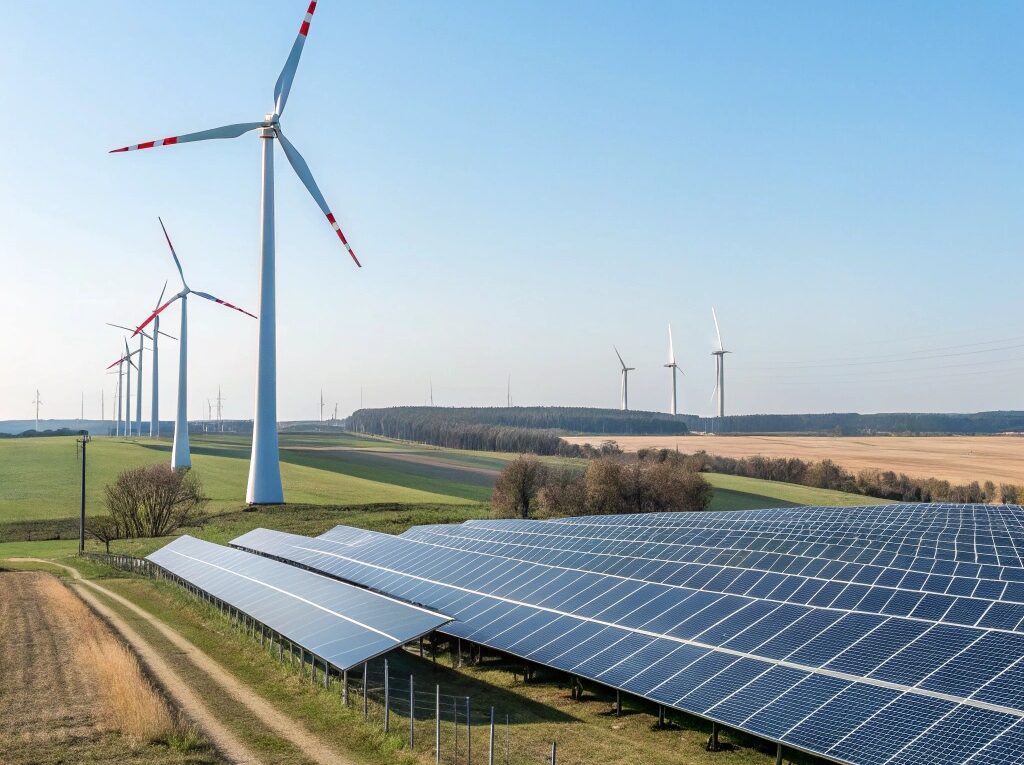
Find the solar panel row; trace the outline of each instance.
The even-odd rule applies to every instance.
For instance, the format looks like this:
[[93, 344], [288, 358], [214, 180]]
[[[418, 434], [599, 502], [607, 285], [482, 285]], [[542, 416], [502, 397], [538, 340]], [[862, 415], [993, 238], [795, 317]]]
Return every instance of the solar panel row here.
[[232, 606], [341, 670], [349, 669], [431, 631], [448, 621], [447, 617], [317, 574], [246, 552], [183, 536], [151, 554], [147, 559], [217, 599]]
[[[854, 510], [844, 528], [843, 508], [590, 518], [558, 521], [492, 521], [412, 529], [400, 538], [339, 527], [316, 540], [257, 529], [232, 544], [294, 562], [455, 616], [442, 631], [834, 759], [853, 763], [1024, 762], [1024, 641], [1014, 602], [981, 595], [975, 583], [972, 596], [935, 592], [906, 577], [931, 556], [953, 549], [979, 582], [1007, 567], [980, 563], [992, 538], [1005, 561], [1020, 539], [1020, 510], [995, 509], [990, 519], [982, 508], [913, 505]], [[765, 564], [766, 541], [779, 531], [796, 573]], [[851, 562], [882, 571], [869, 582], [837, 577]], [[874, 563], [843, 559], [861, 554], [847, 540], [868, 538]], [[755, 552], [725, 564], [719, 556]]]

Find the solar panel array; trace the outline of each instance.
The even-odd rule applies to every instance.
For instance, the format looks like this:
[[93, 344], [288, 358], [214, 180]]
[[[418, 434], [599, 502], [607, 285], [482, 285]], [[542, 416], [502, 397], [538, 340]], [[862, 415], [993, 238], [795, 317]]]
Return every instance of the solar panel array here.
[[147, 559], [219, 600], [232, 606], [341, 670], [348, 669], [428, 633], [447, 622], [450, 618], [327, 577], [253, 554], [184, 535], [151, 554]]
[[454, 616], [441, 631], [556, 668], [831, 759], [866, 765], [906, 763], [1024, 764], [1024, 587], [1022, 509], [1013, 507], [914, 504], [856, 508], [801, 508], [759, 511], [588, 517], [553, 521], [478, 521], [452, 526], [418, 526], [399, 537], [339, 527], [315, 539], [256, 529], [231, 544], [300, 564]]

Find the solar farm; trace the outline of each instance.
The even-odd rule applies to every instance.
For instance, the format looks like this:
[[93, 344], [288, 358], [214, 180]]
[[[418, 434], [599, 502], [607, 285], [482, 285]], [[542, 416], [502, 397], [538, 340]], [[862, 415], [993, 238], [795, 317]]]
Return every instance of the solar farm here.
[[1004, 506], [900, 504], [857, 508], [804, 507], [773, 510], [571, 518], [547, 521], [490, 520], [416, 527], [398, 536], [340, 526], [314, 538], [257, 528], [222, 546], [184, 536], [147, 557], [150, 564], [202, 595], [220, 601], [301, 650], [324, 675], [341, 677], [424, 635], [431, 645], [456, 644], [460, 654], [477, 647], [700, 718], [776, 743], [780, 763], [785, 748], [852, 765], [1024, 762], [1024, 566], [1022, 562], [1021, 508]]

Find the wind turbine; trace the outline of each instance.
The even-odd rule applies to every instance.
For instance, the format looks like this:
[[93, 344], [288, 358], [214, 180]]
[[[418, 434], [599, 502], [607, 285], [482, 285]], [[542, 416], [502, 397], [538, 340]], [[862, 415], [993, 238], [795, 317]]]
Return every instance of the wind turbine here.
[[260, 122], [240, 123], [123, 147], [112, 152], [122, 152], [203, 140], [235, 138], [257, 129], [262, 142], [261, 250], [257, 383], [251, 458], [246, 501], [253, 504], [279, 504], [284, 502], [280, 473], [276, 401], [276, 329], [273, 141], [277, 138], [289, 163], [307, 189], [357, 266], [361, 265], [319, 189], [304, 159], [281, 131], [280, 119], [285, 107], [317, 2], [312, 0], [274, 89], [274, 108]]
[[40, 393], [37, 388], [35, 398], [33, 402], [35, 406], [35, 430], [38, 434], [39, 428], [39, 408], [42, 403], [40, 397]]
[[[142, 391], [143, 343], [146, 338], [151, 341], [152, 349], [153, 365], [151, 387], [151, 410], [150, 437], [156, 437], [159, 431], [158, 408], [158, 374], [159, 370], [158, 361], [158, 338], [161, 334], [171, 339], [178, 339], [173, 336], [159, 329], [159, 316], [154, 321], [152, 334], [145, 332], [139, 332], [139, 348], [136, 352], [139, 356], [138, 371], [136, 389], [136, 431], [138, 436], [142, 434]], [[135, 333], [132, 328], [107, 322], [107, 325]], [[159, 297], [162, 301], [164, 290]], [[158, 299], [157, 306], [161, 303]]]
[[669, 348], [669, 363], [663, 366], [671, 370], [672, 380], [671, 415], [677, 415], [677, 372], [683, 374], [675, 360], [671, 324], [668, 325]]
[[720, 418], [724, 417], [724, 355], [731, 352], [724, 349], [717, 316], [714, 307], [712, 307], [713, 316], [719, 348], [711, 353], [716, 358], [716, 381], [715, 388], [712, 393], [712, 399], [717, 392], [717, 416]]
[[[129, 435], [130, 383], [130, 367], [135, 366], [130, 357], [139, 351], [130, 352], [126, 340], [124, 340], [125, 346], [125, 353], [120, 358], [109, 365], [106, 369], [109, 370], [116, 366], [118, 378], [116, 398], [116, 410], [117, 418], [114, 436]], [[125, 373], [124, 366], [127, 362], [129, 366], [127, 372], [127, 382], [124, 382]], [[127, 403], [123, 406], [123, 402], [127, 398]]]
[[187, 402], [187, 299], [190, 294], [195, 295], [256, 318], [256, 316], [228, 302], [207, 293], [193, 290], [186, 283], [181, 265], [162, 220], [158, 218], [173, 259], [182, 283], [182, 290], [168, 301], [159, 307], [135, 330], [136, 334], [141, 333], [147, 325], [157, 319], [163, 311], [177, 300], [181, 299], [181, 320], [179, 336], [179, 362], [177, 403], [171, 461], [171, 469], [186, 469], [191, 467], [188, 431]]
[[616, 347], [613, 345], [616, 354], [621, 366], [621, 409], [624, 411], [628, 410], [628, 373], [636, 368], [627, 367]]

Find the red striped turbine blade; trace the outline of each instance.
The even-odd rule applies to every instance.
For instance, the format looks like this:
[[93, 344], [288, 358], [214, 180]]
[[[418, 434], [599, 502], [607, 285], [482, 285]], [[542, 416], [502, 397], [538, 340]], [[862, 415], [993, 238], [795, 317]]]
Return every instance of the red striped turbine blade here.
[[226, 307], [240, 312], [255, 319], [257, 317], [253, 314], [243, 309], [228, 302], [206, 293], [193, 290], [191, 294], [199, 296], [222, 305]]
[[108, 370], [122, 363], [125, 359], [123, 357], [115, 361], [107, 367], [106, 366], [106, 370]]
[[134, 330], [132, 337], [136, 336], [143, 330], [161, 313], [181, 296], [180, 294], [173, 297], [173, 298], [157, 308], [147, 319]]
[[198, 132], [149, 141], [112, 150], [108, 153], [117, 153], [177, 144], [203, 140], [234, 138], [254, 129], [261, 127], [263, 123], [238, 123]]
[[297, 68], [302, 51], [317, 4], [316, 0], [312, 0], [310, 3], [296, 39], [290, 51], [289, 55], [276, 83], [274, 91], [275, 111], [279, 116], [283, 113]]
[[361, 267], [361, 264], [334, 217], [317, 185], [305, 160], [297, 150], [285, 136], [282, 131], [278, 130], [277, 135], [286, 156], [294, 170], [326, 217], [329, 222], [357, 266]]

